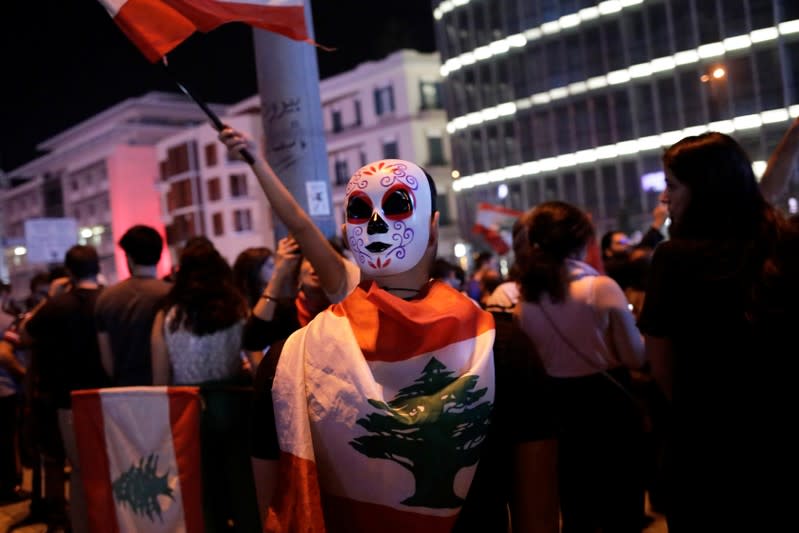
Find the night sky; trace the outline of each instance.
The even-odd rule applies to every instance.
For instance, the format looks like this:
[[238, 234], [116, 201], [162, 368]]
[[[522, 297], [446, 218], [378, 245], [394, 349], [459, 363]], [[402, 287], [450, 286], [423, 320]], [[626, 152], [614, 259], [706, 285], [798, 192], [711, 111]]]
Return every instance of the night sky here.
[[[0, 4], [2, 95], [0, 106], [0, 168], [8, 172], [37, 156], [36, 144], [125, 99], [152, 90], [177, 91], [157, 63], [153, 65], [128, 41], [97, 0], [2, 0]], [[351, 69], [363, 61], [380, 59], [400, 48], [412, 48], [425, 52], [435, 51], [431, 0], [313, 0], [316, 42], [337, 49], [333, 52], [317, 51], [321, 78]], [[170, 54], [170, 64], [196, 93], [211, 102], [233, 103], [257, 92], [251, 29], [241, 24], [228, 24], [208, 34], [195, 34]]]

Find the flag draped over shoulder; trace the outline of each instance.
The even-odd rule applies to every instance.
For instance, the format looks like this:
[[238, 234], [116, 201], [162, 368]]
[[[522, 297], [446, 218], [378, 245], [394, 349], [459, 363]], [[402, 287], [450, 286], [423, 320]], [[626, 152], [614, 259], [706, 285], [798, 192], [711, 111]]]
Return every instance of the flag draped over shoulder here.
[[504, 254], [510, 250], [510, 246], [501, 235], [502, 230], [510, 230], [517, 218], [523, 214], [522, 212], [495, 205], [484, 203], [479, 203], [477, 207], [477, 212], [474, 227], [473, 225], [472, 232], [477, 234], [481, 234], [497, 253]]
[[72, 392], [72, 405], [76, 438], [88, 509], [90, 531], [99, 533], [172, 532], [200, 532], [204, 530], [202, 507], [202, 482], [200, 448], [200, 391], [193, 387], [127, 387]]
[[277, 367], [272, 393], [280, 451], [279, 490], [269, 510], [265, 531], [364, 532], [450, 532], [472, 482], [487, 431], [494, 398], [493, 318], [469, 299], [443, 283], [433, 282], [423, 297], [407, 302], [371, 284], [359, 287], [342, 302], [319, 314], [308, 326], [294, 333], [285, 343]]
[[150, 61], [157, 61], [196, 31], [208, 32], [222, 24], [230, 22], [242, 22], [252, 26], [277, 33], [296, 40], [309, 42], [304, 14], [304, 0], [99, 0], [122, 30]]

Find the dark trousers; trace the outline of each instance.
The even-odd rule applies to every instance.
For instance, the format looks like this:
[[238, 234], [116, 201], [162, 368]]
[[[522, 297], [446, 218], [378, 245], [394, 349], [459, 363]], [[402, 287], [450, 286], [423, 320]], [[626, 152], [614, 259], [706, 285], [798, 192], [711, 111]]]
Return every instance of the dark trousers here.
[[17, 465], [17, 445], [18, 425], [17, 421], [18, 405], [18, 395], [0, 397], [0, 499], [11, 495], [20, 480]]
[[581, 378], [552, 378], [559, 429], [559, 478], [563, 533], [592, 533], [600, 529], [603, 533], [637, 533], [641, 531], [644, 506], [644, 479], [642, 472], [643, 431], [640, 414], [632, 400], [600, 374]]

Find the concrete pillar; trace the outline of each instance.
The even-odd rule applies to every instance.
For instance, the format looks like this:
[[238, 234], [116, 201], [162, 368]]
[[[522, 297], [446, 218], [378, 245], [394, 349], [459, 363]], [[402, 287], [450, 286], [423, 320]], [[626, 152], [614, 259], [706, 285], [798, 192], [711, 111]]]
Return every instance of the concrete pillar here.
[[[328, 173], [327, 156], [322, 116], [316, 48], [306, 43], [294, 41], [280, 35], [260, 30], [253, 30], [258, 83], [262, 106], [266, 158], [286, 186], [326, 236], [331, 237], [337, 233], [332, 207], [332, 196]], [[314, 38], [310, 0], [305, 1], [305, 14], [309, 37]], [[275, 218], [275, 242], [286, 235], [287, 231], [283, 223]]]

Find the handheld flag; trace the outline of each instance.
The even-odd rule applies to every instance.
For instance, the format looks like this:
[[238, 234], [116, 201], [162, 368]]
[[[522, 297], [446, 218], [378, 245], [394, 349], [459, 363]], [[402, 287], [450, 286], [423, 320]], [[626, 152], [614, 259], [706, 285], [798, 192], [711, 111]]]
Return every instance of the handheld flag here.
[[477, 207], [477, 211], [475, 223], [472, 229], [473, 233], [482, 235], [495, 251], [500, 254], [506, 254], [510, 249], [509, 243], [502, 237], [501, 230], [509, 230], [517, 218], [523, 214], [522, 212], [506, 208], [501, 206], [484, 203], [479, 203]]
[[201, 533], [204, 529], [202, 509], [202, 483], [200, 442], [200, 398], [198, 389], [193, 387], [127, 387], [111, 389], [98, 389], [73, 392], [72, 401], [75, 431], [89, 515], [90, 531], [118, 533], [187, 531]]
[[313, 42], [308, 38], [305, 20], [303, 0], [99, 0], [125, 34], [151, 62], [155, 62], [172, 50], [196, 31], [208, 32], [223, 24], [231, 22], [241, 22], [300, 41]]

